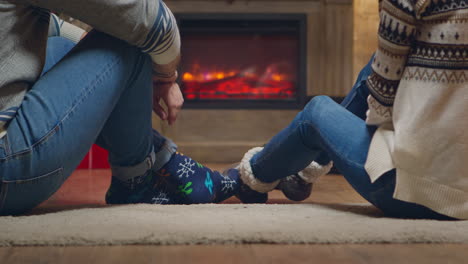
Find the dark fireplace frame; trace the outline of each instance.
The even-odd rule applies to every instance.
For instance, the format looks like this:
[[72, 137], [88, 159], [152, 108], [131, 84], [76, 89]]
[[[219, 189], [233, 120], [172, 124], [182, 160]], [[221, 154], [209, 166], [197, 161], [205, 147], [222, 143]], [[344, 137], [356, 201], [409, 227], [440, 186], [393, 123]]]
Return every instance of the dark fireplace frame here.
[[[203, 33], [211, 33], [215, 34], [218, 32], [226, 33], [230, 30], [235, 33], [250, 33], [259, 32], [264, 33], [287, 32], [294, 32], [298, 34], [298, 70], [296, 86], [296, 99], [291, 99], [231, 99], [226, 100], [220, 99], [196, 99], [186, 100], [183, 108], [196, 109], [301, 109], [307, 101], [307, 36], [307, 14], [296, 14], [256, 13], [243, 14], [237, 13], [216, 14], [210, 13], [176, 13], [175, 16], [177, 20], [181, 34], [198, 32]], [[217, 21], [221, 21], [226, 24], [238, 23], [240, 26], [234, 29], [227, 26], [222, 26]], [[204, 23], [211, 25], [208, 27], [198, 27]], [[275, 27], [267, 27], [261, 26], [269, 23]], [[291, 25], [298, 26], [294, 30]]]

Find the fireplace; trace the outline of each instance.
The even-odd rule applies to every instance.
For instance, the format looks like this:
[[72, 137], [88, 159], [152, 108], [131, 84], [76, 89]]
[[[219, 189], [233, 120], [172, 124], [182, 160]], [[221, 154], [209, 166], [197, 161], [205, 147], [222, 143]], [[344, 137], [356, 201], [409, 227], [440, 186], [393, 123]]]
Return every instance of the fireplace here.
[[353, 83], [352, 68], [352, 0], [165, 0], [178, 19], [182, 40], [182, 66], [179, 70], [180, 83], [185, 99], [184, 109], [180, 114], [176, 124], [169, 126], [154, 116], [154, 127], [164, 135], [176, 142], [180, 151], [202, 162], [237, 162], [249, 148], [263, 145], [274, 135], [288, 125], [308, 99], [316, 95], [345, 96]]
[[293, 109], [302, 107], [306, 99], [306, 16], [302, 14], [220, 14], [176, 14], [182, 38], [182, 61], [180, 71], [180, 81], [187, 108], [261, 109], [268, 108], [280, 109], [289, 108]]

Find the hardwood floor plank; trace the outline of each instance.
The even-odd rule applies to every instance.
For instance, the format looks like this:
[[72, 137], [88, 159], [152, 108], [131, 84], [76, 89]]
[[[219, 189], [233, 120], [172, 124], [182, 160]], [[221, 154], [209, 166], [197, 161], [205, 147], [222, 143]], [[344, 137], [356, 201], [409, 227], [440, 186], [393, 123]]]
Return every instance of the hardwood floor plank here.
[[376, 244], [374, 245], [227, 245], [205, 246], [124, 246], [88, 247], [26, 247], [0, 248], [0, 258], [2, 262], [11, 264], [22, 263], [26, 264], [33, 263], [64, 263], [68, 264], [95, 263], [131, 264], [144, 263], [172, 264], [183, 263], [221, 263], [225, 264], [238, 263], [256, 263], [260, 264], [267, 263], [317, 263], [340, 264], [353, 264], [376, 263], [382, 264], [407, 263], [418, 264], [465, 263], [468, 258], [468, 245], [446, 244], [395, 244], [389, 245]]

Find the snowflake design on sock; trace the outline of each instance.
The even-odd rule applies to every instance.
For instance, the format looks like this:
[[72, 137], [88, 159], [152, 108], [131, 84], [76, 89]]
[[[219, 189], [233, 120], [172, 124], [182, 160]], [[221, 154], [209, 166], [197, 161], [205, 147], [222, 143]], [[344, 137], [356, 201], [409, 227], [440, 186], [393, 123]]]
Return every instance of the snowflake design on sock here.
[[221, 175], [223, 179], [221, 181], [222, 187], [221, 191], [222, 191], [226, 194], [227, 192], [235, 190], [234, 189], [234, 185], [238, 183], [234, 180], [233, 180], [227, 176]]
[[158, 196], [153, 197], [152, 200], [152, 204], [166, 204], [170, 202], [170, 200], [167, 194], [163, 192], [159, 192]]
[[130, 189], [132, 190], [136, 189], [136, 187], [144, 183], [147, 177], [148, 177], [145, 173], [145, 175], [143, 175], [131, 178], [131, 179], [126, 180], [124, 184]]
[[177, 171], [177, 173], [179, 178], [184, 178], [182, 177], [188, 178], [195, 173], [195, 170], [193, 168], [196, 164], [194, 161], [189, 158], [185, 158], [183, 163], [179, 163], [179, 168]]

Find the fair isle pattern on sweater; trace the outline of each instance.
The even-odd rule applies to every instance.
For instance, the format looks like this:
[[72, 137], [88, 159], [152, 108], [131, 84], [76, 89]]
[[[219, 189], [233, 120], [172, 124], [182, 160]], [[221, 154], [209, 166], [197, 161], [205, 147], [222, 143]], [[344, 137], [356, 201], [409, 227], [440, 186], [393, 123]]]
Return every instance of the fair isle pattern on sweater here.
[[410, 48], [416, 32], [415, 27], [416, 22], [414, 16], [415, 16], [412, 2], [408, 0], [382, 0], [380, 4], [379, 45], [379, 50], [377, 51], [372, 64], [373, 72], [368, 78], [367, 83], [371, 94], [377, 102], [385, 106], [392, 106], [393, 104], [406, 61], [406, 56]]
[[399, 200], [419, 204], [445, 215], [461, 219], [468, 219], [468, 188], [466, 159], [468, 155], [468, 120], [466, 116], [468, 109], [468, 0], [381, 0], [380, 7], [379, 47], [372, 66], [374, 71], [367, 81], [371, 93], [367, 120], [367, 124], [375, 124], [379, 126], [372, 139], [365, 167], [373, 183], [389, 170], [396, 169], [396, 185], [393, 197]]
[[[468, 0], [380, 0], [379, 46], [372, 64], [373, 71], [367, 81], [373, 104], [369, 105], [372, 116], [379, 116], [383, 108], [391, 110], [401, 81], [421, 78], [438, 82], [451, 81], [462, 82], [466, 79], [464, 72], [456, 72], [468, 69], [468, 47], [464, 44], [468, 37], [463, 32], [468, 23]], [[380, 124], [391, 121], [392, 115], [385, 111], [384, 116], [377, 118], [379, 122], [367, 119], [369, 124]]]
[[468, 81], [468, 71], [460, 71], [437, 69], [431, 69], [411, 68], [407, 68], [407, 69], [403, 78], [405, 80], [413, 80], [425, 82], [438, 83], [456, 84], [465, 83]]

